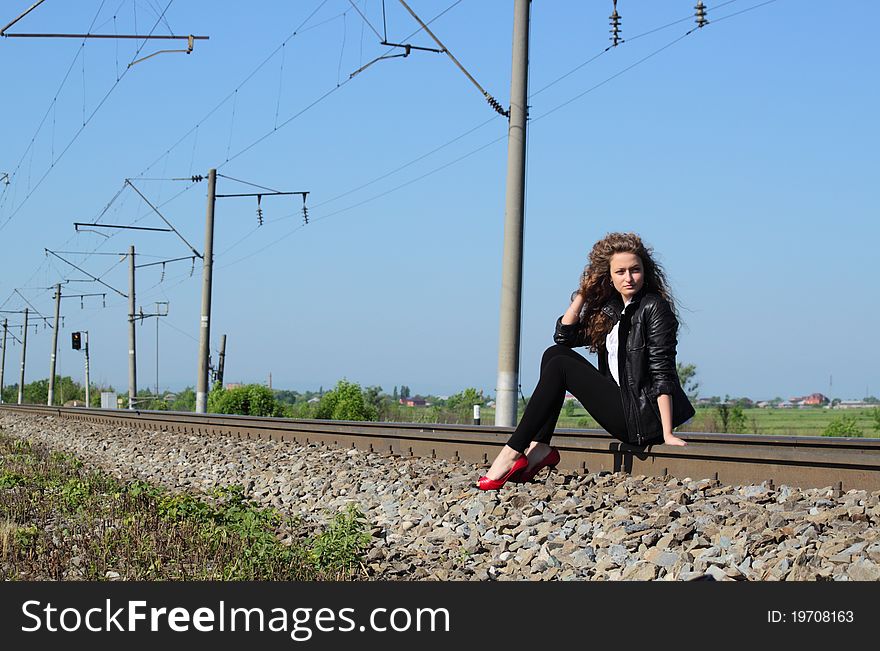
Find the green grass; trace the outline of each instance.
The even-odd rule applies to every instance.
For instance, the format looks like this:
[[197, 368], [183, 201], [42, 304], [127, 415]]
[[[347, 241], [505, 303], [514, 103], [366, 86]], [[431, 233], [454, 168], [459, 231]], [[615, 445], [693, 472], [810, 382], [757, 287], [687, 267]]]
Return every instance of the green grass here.
[[[832, 409], [816, 408], [794, 409], [751, 408], [743, 410], [746, 425], [742, 433], [755, 434], [801, 436], [821, 436], [831, 422], [847, 416], [854, 417], [863, 437], [880, 437], [880, 431], [874, 428], [876, 421], [873, 416], [873, 408], [853, 409]], [[692, 420], [677, 431], [686, 432], [720, 432], [720, 419], [715, 408], [704, 408], [700, 407]], [[557, 428], [594, 429], [601, 429], [583, 408], [578, 406], [570, 418], [562, 412], [557, 423]], [[481, 422], [486, 425], [494, 425], [495, 409], [483, 408], [481, 412]], [[520, 400], [518, 418], [522, 418], [523, 408]]]
[[[334, 516], [324, 531], [312, 536], [303, 534], [300, 522], [249, 501], [240, 486], [223, 487], [208, 497], [172, 493], [139, 481], [124, 483], [99, 472], [87, 471], [79, 460], [9, 436], [0, 432], [0, 580], [104, 580], [110, 578], [137, 580], [324, 580], [356, 578], [361, 556], [370, 543], [365, 517], [354, 504]], [[294, 542], [283, 544], [282, 536]]]

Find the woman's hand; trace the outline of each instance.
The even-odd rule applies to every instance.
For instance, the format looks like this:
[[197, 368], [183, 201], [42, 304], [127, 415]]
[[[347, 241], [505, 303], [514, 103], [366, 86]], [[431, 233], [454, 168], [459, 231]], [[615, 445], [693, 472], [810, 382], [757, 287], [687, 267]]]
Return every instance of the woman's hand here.
[[660, 413], [663, 432], [664, 444], [676, 446], [686, 446], [686, 442], [673, 434], [672, 421], [672, 396], [668, 394], [662, 394], [656, 397]]
[[580, 293], [577, 293], [562, 318], [562, 325], [571, 325], [577, 323], [580, 317], [580, 313], [583, 307], [585, 300], [584, 296]]

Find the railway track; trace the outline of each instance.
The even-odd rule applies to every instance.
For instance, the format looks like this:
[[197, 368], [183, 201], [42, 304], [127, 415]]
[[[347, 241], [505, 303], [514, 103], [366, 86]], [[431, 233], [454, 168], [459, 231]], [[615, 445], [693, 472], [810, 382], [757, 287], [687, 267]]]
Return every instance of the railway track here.
[[[620, 443], [601, 430], [557, 429], [552, 442], [562, 453], [561, 469], [585, 472], [622, 471], [637, 475], [712, 478], [726, 484], [753, 484], [765, 481], [804, 488], [831, 487], [839, 494], [850, 489], [880, 490], [880, 439], [802, 437], [697, 433], [681, 434], [690, 444], [686, 447], [651, 446], [642, 448]], [[231, 435], [246, 439], [273, 439], [301, 444], [319, 443], [408, 456], [426, 456], [486, 464], [507, 440], [513, 428], [491, 426], [303, 420], [244, 416], [156, 411], [91, 409], [2, 404], [0, 412], [53, 416], [60, 419], [144, 430], [158, 430], [206, 436]]]

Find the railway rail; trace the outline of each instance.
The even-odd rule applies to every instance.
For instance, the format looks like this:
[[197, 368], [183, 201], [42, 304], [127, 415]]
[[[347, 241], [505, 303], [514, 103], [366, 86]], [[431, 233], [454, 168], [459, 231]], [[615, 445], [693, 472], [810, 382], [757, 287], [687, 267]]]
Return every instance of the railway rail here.
[[[557, 429], [552, 442], [562, 453], [561, 469], [584, 472], [622, 471], [637, 475], [712, 478], [726, 484], [757, 484], [765, 481], [804, 488], [832, 487], [838, 494], [851, 489], [880, 490], [880, 439], [747, 435], [708, 433], [682, 433], [689, 445], [685, 447], [650, 446], [643, 448], [620, 443], [601, 430]], [[1, 404], [0, 412], [42, 415], [75, 421], [145, 430], [159, 430], [206, 436], [229, 435], [247, 439], [272, 439], [303, 444], [318, 443], [407, 456], [429, 456], [476, 463], [487, 463], [507, 440], [513, 428], [491, 426], [306, 420], [160, 411], [95, 409]]]

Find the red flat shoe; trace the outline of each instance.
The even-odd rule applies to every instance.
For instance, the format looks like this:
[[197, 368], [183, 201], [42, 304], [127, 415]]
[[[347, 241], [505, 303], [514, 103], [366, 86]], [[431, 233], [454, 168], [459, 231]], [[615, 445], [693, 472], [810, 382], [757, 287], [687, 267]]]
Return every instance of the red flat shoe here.
[[480, 477], [477, 485], [480, 490], [496, 490], [501, 488], [512, 477], [528, 466], [528, 459], [523, 455], [515, 461], [512, 467], [504, 476], [497, 480], [490, 479], [486, 476]]
[[550, 452], [529, 471], [523, 471], [513, 480], [520, 483], [525, 483], [531, 481], [538, 472], [543, 468], [548, 466], [554, 469], [559, 463], [561, 458], [559, 453], [556, 448], [551, 447]]

